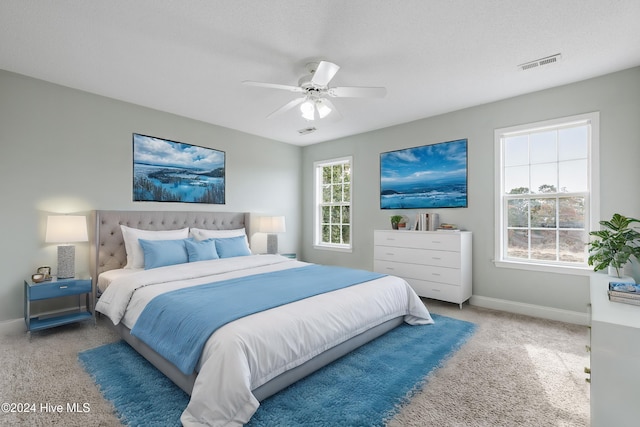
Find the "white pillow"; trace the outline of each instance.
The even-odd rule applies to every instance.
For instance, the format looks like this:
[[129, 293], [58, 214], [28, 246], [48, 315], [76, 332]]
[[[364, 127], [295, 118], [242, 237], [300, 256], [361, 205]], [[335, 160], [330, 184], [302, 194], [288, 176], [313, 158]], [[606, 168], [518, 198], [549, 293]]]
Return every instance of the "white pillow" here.
[[136, 229], [121, 225], [121, 228], [124, 240], [127, 257], [127, 263], [124, 269], [144, 268], [144, 254], [138, 239], [153, 240], [176, 240], [188, 238], [189, 230], [188, 228], [174, 230], [158, 231]]
[[225, 238], [241, 236], [246, 236], [245, 228], [236, 229], [216, 230], [207, 229], [191, 228], [190, 231], [190, 236], [198, 240], [204, 240], [212, 238]]

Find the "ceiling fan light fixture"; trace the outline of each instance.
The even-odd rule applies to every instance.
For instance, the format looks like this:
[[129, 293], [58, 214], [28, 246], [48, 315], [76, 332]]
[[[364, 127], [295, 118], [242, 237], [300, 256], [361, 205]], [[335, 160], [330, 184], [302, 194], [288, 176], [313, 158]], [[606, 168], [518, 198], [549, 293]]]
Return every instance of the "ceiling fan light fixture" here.
[[300, 105], [300, 109], [302, 113], [302, 117], [306, 119], [307, 120], [314, 120], [315, 112], [315, 107], [314, 102], [308, 99]]
[[318, 100], [316, 103], [316, 107], [318, 111], [319, 116], [322, 120], [324, 118], [332, 112], [332, 110], [326, 103], [322, 102], [324, 100]]

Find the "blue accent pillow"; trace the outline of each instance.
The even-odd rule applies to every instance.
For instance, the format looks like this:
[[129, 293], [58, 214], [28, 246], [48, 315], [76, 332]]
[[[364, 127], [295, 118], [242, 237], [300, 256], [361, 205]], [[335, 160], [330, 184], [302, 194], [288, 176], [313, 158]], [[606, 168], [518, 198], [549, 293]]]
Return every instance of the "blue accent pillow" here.
[[238, 237], [222, 238], [214, 238], [217, 253], [220, 258], [224, 258], [242, 256], [247, 256], [252, 254], [247, 244], [246, 236], [236, 236]]
[[185, 241], [191, 239], [167, 240], [151, 240], [139, 239], [139, 243], [142, 248], [144, 256], [144, 266], [145, 270], [171, 265], [179, 264], [188, 262], [188, 256]]
[[207, 239], [199, 241], [189, 239], [185, 241], [186, 248], [188, 255], [188, 261], [191, 262], [218, 259], [219, 257], [217, 252], [215, 243], [214, 239]]

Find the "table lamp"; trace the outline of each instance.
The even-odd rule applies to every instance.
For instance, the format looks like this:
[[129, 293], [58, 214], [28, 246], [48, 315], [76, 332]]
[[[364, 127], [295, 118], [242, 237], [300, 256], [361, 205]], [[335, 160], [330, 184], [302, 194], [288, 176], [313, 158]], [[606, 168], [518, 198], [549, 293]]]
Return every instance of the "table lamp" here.
[[63, 215], [58, 216], [48, 216], [46, 231], [45, 242], [50, 243], [65, 243], [57, 248], [58, 259], [57, 278], [71, 278], [75, 276], [75, 246], [68, 243], [88, 241], [86, 216]]
[[283, 233], [286, 231], [285, 224], [285, 216], [277, 216], [269, 217], [265, 216], [260, 218], [259, 225], [259, 231], [267, 234], [267, 254], [276, 254], [278, 251], [278, 237], [276, 233]]

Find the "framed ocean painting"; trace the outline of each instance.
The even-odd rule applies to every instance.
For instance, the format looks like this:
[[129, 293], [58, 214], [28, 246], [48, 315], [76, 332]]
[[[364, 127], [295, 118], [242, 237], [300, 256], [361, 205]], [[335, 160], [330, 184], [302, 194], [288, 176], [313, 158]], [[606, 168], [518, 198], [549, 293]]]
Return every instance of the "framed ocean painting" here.
[[415, 209], [467, 207], [467, 139], [451, 141], [381, 153], [380, 158], [380, 209]]
[[217, 150], [134, 133], [133, 138], [133, 201], [171, 202], [225, 204], [225, 152]]

